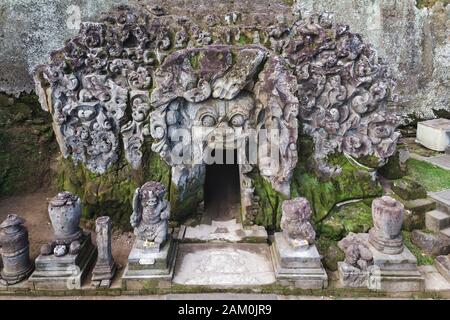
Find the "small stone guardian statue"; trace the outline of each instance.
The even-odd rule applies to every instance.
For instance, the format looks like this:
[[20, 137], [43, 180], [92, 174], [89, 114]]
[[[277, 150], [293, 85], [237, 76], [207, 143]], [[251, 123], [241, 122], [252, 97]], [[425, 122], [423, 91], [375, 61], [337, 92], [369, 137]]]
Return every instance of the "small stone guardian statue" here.
[[281, 228], [289, 240], [290, 244], [294, 247], [303, 246], [307, 246], [314, 243], [315, 237], [315, 230], [309, 221], [311, 217], [312, 213], [309, 202], [306, 198], [299, 197], [291, 200], [285, 200], [282, 205], [282, 209]]
[[33, 266], [29, 258], [29, 249], [28, 230], [22, 225], [26, 222], [24, 219], [14, 214], [9, 214], [6, 220], [0, 224], [0, 239], [1, 253], [3, 264], [3, 269], [1, 272], [1, 276], [0, 283], [4, 285], [11, 285], [19, 282], [27, 278], [33, 270]]
[[131, 226], [134, 228], [134, 233], [138, 240], [142, 240], [144, 243], [144, 247], [157, 246], [161, 246], [167, 240], [168, 228], [168, 221], [170, 214], [170, 205], [168, 201], [163, 198], [166, 192], [166, 188], [160, 182], [154, 181], [150, 181], [145, 183], [142, 187], [136, 189], [133, 201], [133, 212], [130, 219]]

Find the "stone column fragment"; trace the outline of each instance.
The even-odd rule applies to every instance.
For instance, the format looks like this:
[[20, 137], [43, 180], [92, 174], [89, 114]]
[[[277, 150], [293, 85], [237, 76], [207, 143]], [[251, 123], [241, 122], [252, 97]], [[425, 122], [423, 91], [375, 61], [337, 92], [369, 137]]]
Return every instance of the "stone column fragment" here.
[[117, 269], [116, 264], [114, 260], [112, 255], [111, 238], [111, 225], [112, 225], [110, 217], [106, 216], [103, 216], [96, 219], [96, 234], [97, 248], [98, 252], [97, 261], [93, 271], [92, 281], [92, 285], [96, 287], [109, 287]]
[[14, 214], [9, 214], [6, 220], [0, 224], [0, 237], [1, 255], [3, 263], [3, 268], [1, 272], [1, 276], [0, 283], [4, 285], [11, 285], [20, 282], [29, 276], [34, 269], [29, 257], [29, 249], [28, 230], [22, 225], [26, 222], [24, 219]]

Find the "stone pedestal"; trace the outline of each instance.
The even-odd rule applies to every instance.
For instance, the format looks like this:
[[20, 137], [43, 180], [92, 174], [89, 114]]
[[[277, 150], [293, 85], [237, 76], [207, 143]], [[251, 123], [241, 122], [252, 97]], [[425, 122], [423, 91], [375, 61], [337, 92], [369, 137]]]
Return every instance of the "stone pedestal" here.
[[445, 151], [450, 144], [450, 119], [439, 118], [420, 122], [417, 125], [417, 142], [418, 142], [427, 148], [437, 151]]
[[39, 255], [35, 261], [35, 270], [29, 279], [30, 286], [36, 290], [54, 290], [77, 289], [81, 289], [82, 283], [88, 272], [90, 267], [95, 260], [97, 251], [91, 240], [91, 236], [89, 232], [84, 232], [80, 242], [80, 251], [76, 254], [68, 254], [59, 257], [54, 255]]
[[177, 251], [178, 247], [178, 243], [169, 235], [167, 241], [161, 246], [157, 244], [152, 244], [146, 243], [142, 240], [136, 239], [128, 258], [128, 262], [122, 278], [122, 283], [125, 289], [132, 290], [150, 287], [160, 287], [163, 285], [170, 285], [172, 279]]
[[92, 273], [92, 285], [95, 287], [99, 287], [106, 288], [110, 287], [113, 276], [114, 277], [116, 270], [116, 264], [114, 260], [112, 255], [111, 240], [111, 220], [108, 216], [103, 216], [96, 219], [96, 232], [97, 236], [96, 238], [98, 254], [96, 264]]
[[276, 279], [279, 284], [283, 285], [292, 286], [303, 289], [322, 289], [328, 287], [328, 277], [322, 265], [320, 256], [315, 245], [309, 245], [293, 247], [284, 234], [280, 232], [274, 234], [274, 241], [271, 247], [273, 261]]
[[404, 247], [402, 252], [398, 254], [387, 254], [380, 251], [372, 245], [367, 234], [358, 234], [361, 239], [365, 239], [364, 243], [373, 255], [373, 265], [369, 266], [367, 270], [361, 270], [349, 265], [344, 262], [339, 262], [338, 267], [341, 285], [345, 287], [358, 288], [368, 288], [372, 290], [388, 292], [411, 292], [424, 290], [424, 279], [417, 267], [417, 260], [407, 247]]

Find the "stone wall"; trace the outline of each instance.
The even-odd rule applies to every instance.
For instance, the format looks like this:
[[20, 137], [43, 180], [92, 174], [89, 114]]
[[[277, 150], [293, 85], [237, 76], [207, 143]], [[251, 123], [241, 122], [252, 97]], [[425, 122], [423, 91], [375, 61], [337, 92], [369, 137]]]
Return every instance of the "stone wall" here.
[[[148, 3], [164, 4], [166, 8], [171, 3], [171, 13], [202, 18], [208, 12], [229, 12], [234, 11], [288, 14], [299, 9], [304, 17], [314, 12], [330, 11], [335, 13], [335, 20], [349, 24], [352, 31], [361, 33], [367, 41], [373, 43], [380, 55], [386, 59], [398, 78], [399, 112], [403, 114], [415, 113], [418, 118], [434, 116], [433, 110], [445, 109], [450, 111], [449, 94], [449, 78], [448, 74], [450, 49], [448, 33], [450, 22], [448, 0], [439, 1], [431, 8], [417, 9], [415, 0], [342, 0], [338, 1], [316, 0], [233, 1], [227, 0], [216, 1], [213, 10], [208, 0], [156, 0]], [[34, 87], [31, 75], [33, 68], [38, 64], [47, 62], [50, 52], [62, 46], [65, 40], [78, 33], [79, 21], [95, 20], [102, 12], [109, 10], [119, 4], [128, 4], [143, 1], [135, 0], [108, 0], [104, 1], [84, 0], [69, 1], [63, 0], [57, 2], [49, 0], [3, 0], [0, 4], [0, 74], [0, 91], [12, 94], [31, 91]]]

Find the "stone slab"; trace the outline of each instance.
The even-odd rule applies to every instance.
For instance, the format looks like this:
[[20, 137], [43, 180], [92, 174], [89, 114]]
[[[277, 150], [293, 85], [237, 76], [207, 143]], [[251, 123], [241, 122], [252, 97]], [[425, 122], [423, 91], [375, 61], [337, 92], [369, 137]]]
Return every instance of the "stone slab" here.
[[436, 268], [439, 272], [446, 280], [450, 282], [450, 255], [445, 255], [447, 256], [440, 256], [435, 259], [435, 264]]
[[194, 227], [189, 226], [185, 228], [184, 236], [182, 242], [217, 242], [219, 241], [234, 242], [266, 243], [268, 238], [267, 232], [264, 227], [255, 225], [254, 226], [244, 227], [241, 223], [237, 223], [235, 219], [225, 221], [212, 221], [211, 224], [201, 224]]
[[427, 148], [437, 151], [445, 151], [446, 147], [450, 144], [450, 120], [448, 119], [439, 118], [430, 120], [418, 122], [417, 127], [417, 132], [416, 136], [417, 142], [421, 144]]
[[429, 192], [429, 197], [433, 199], [436, 203], [436, 207], [437, 209], [450, 214], [450, 189], [446, 189], [448, 190], [444, 190], [437, 192]]
[[440, 234], [442, 235], [450, 238], [450, 227], [448, 228], [447, 228], [440, 230]]
[[440, 274], [436, 267], [432, 265], [426, 265], [422, 266], [417, 267], [425, 279], [425, 291], [430, 292], [450, 292], [450, 282]]
[[29, 279], [30, 288], [37, 290], [54, 290], [77, 289], [81, 289], [82, 284], [91, 266], [95, 261], [97, 250], [93, 244], [89, 234], [81, 244], [79, 253], [75, 255], [68, 254], [61, 257], [57, 257], [53, 255], [44, 256], [42, 255], [38, 256], [35, 261], [35, 270]]
[[269, 246], [268, 244], [248, 243], [182, 243], [180, 246], [173, 282], [182, 285], [195, 285], [213, 287], [244, 287], [274, 284], [275, 280], [275, 276], [271, 261]]
[[450, 225], [450, 215], [446, 213], [439, 210], [433, 210], [428, 212], [427, 212], [425, 216], [425, 224], [427, 229], [434, 232], [438, 232], [442, 229], [444, 229]]
[[276, 257], [280, 262], [281, 267], [285, 269], [306, 268], [320, 268], [322, 267], [320, 255], [315, 245], [311, 245], [304, 248], [294, 248], [290, 246], [285, 236], [281, 233], [274, 233], [274, 245], [277, 250], [275, 251]]

